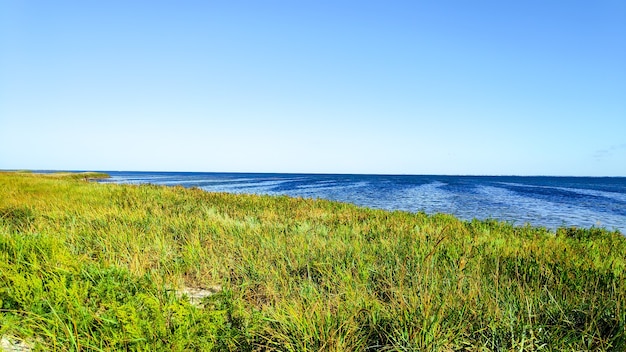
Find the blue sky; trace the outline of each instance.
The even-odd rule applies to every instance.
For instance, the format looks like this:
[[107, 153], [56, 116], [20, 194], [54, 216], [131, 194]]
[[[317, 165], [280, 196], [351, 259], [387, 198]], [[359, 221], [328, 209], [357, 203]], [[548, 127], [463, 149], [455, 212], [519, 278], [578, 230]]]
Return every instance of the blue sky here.
[[626, 176], [626, 2], [622, 1], [262, 1], [24, 1], [0, 0], [0, 169], [38, 169], [431, 174]]

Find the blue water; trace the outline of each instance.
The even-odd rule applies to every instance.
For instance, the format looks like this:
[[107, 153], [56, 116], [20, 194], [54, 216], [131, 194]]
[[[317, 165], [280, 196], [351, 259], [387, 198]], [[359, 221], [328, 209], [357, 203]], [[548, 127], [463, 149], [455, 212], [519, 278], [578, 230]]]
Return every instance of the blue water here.
[[130, 172], [107, 172], [112, 177], [104, 182], [134, 184], [147, 183], [163, 185], [181, 185], [187, 187], [196, 187], [212, 192], [249, 193], [326, 199], [352, 203], [362, 206], [382, 209], [432, 213], [449, 213], [466, 220], [491, 218], [507, 221], [517, 225], [529, 224], [554, 229], [561, 226], [592, 227], [602, 227], [612, 230], [616, 229], [626, 235], [626, 178], [552, 177], [480, 176], [411, 176], [359, 175], [291, 174]]

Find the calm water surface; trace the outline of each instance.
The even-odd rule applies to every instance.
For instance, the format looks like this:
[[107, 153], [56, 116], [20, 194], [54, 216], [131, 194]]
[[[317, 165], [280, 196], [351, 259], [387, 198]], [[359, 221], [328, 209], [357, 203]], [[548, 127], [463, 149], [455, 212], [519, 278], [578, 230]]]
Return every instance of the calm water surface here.
[[319, 198], [353, 203], [361, 206], [391, 210], [422, 211], [429, 213], [448, 213], [467, 220], [492, 218], [511, 222], [517, 225], [529, 224], [553, 229], [560, 226], [601, 227], [626, 233], [626, 178], [549, 177], [479, 176], [411, 176], [355, 175], [290, 174], [194, 173], [138, 172], [119, 172], [107, 171], [111, 178], [102, 182], [134, 184], [147, 183], [165, 185], [181, 185], [187, 187], [196, 187], [213, 192], [245, 193], [275, 195], [287, 195], [296, 197]]

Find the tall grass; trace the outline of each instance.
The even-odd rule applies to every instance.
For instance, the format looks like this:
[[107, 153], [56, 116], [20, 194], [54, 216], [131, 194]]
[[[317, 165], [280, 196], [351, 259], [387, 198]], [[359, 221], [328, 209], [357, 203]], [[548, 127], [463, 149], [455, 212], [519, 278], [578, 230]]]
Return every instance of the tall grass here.
[[[517, 227], [497, 221], [461, 221], [451, 216], [374, 210], [323, 200], [215, 193], [179, 187], [141, 186], [88, 183], [75, 176], [46, 177], [34, 174], [0, 173], [0, 334], [24, 338], [46, 350], [274, 350], [284, 351], [441, 350], [499, 351], [564, 350], [626, 350], [626, 238], [615, 230], [562, 228], [555, 231], [532, 227]], [[184, 287], [219, 287], [223, 289], [197, 307], [176, 293]]]

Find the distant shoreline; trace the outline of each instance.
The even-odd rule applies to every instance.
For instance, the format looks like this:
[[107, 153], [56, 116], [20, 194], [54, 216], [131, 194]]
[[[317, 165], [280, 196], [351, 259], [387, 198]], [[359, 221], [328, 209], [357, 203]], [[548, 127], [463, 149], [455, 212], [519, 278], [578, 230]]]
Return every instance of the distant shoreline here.
[[590, 228], [599, 226], [626, 232], [626, 212], [619, 212], [620, 204], [626, 210], [626, 178], [616, 178], [501, 176], [427, 176], [307, 174], [251, 173], [139, 172], [126, 172], [112, 171], [110, 179], [102, 182], [129, 183], [147, 183], [195, 187], [214, 192], [284, 195], [296, 197], [330, 199], [378, 209], [417, 212], [423, 211], [429, 214], [442, 213], [451, 214], [467, 221], [474, 219], [496, 219], [513, 223], [517, 226], [525, 226], [528, 222], [533, 226], [542, 226], [555, 230], [559, 227], [568, 226]]
[[143, 173], [152, 174], [156, 173], [163, 174], [230, 174], [253, 175], [298, 175], [331, 176], [379, 176], [402, 177], [466, 177], [470, 178], [475, 177], [493, 178], [504, 177], [533, 178], [596, 178], [600, 179], [607, 178], [626, 178], [624, 175], [619, 176], [593, 175], [528, 175], [506, 174], [425, 174], [393, 173], [355, 173], [299, 172], [265, 172], [243, 171], [169, 171], [147, 170], [70, 170], [60, 169], [56, 170], [52, 169], [0, 169], [0, 172], [21, 172], [46, 173], [59, 173], [63, 172], [76, 173], [92, 172], [108, 174], [111, 173]]

